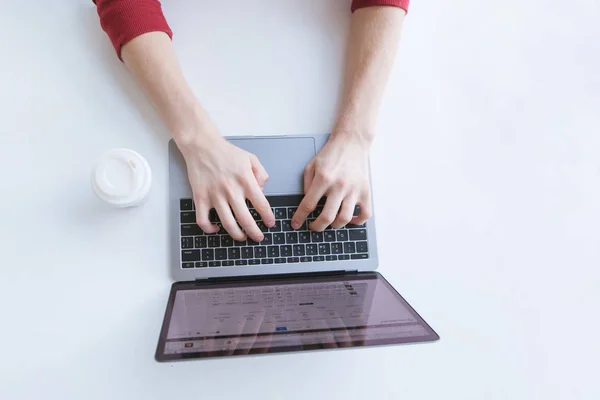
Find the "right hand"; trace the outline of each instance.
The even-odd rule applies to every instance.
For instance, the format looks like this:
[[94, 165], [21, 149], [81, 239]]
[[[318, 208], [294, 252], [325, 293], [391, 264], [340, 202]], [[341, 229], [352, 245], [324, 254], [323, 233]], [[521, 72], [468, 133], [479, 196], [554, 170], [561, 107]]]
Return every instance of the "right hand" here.
[[218, 226], [210, 222], [209, 213], [212, 208], [216, 210], [224, 228], [234, 240], [243, 241], [248, 236], [259, 243], [265, 237], [250, 213], [245, 200], [249, 199], [253, 206], [257, 210], [266, 226], [271, 228], [275, 223], [275, 218], [262, 189], [269, 176], [256, 156], [233, 145], [217, 134], [210, 138], [203, 137], [192, 143], [178, 144], [186, 162], [189, 180], [192, 188], [196, 211], [197, 224], [208, 234], [215, 233], [219, 230]]

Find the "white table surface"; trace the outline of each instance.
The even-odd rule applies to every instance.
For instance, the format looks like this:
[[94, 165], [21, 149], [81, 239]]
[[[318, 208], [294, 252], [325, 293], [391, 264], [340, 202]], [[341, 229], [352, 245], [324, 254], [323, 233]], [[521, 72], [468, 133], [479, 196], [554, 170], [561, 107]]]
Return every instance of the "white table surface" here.
[[[167, 132], [116, 56], [98, 23], [92, 1], [61, 0], [31, 3], [3, 1], [0, 14], [0, 184], [0, 291], [1, 317], [0, 399], [367, 399], [600, 399], [600, 271], [600, 4], [596, 1], [413, 1], [396, 65], [384, 101], [372, 161], [381, 271], [439, 333], [442, 341], [432, 344], [158, 364], [153, 357], [170, 285], [167, 242]], [[343, 50], [349, 22], [348, 1], [164, 1], [164, 9], [175, 32], [175, 46], [191, 85], [224, 134], [320, 133], [329, 131], [334, 122]], [[95, 199], [89, 185], [90, 166], [101, 153], [116, 146], [139, 150], [150, 162], [155, 178], [150, 201], [138, 209], [112, 210]]]

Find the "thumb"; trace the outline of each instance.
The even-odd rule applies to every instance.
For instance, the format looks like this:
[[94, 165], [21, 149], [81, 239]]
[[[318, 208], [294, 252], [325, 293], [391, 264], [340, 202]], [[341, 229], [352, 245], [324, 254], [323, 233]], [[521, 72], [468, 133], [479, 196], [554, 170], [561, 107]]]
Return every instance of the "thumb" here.
[[269, 178], [268, 174], [256, 156], [252, 155], [250, 158], [253, 173], [257, 181], [257, 182], [261, 188], [265, 185]]

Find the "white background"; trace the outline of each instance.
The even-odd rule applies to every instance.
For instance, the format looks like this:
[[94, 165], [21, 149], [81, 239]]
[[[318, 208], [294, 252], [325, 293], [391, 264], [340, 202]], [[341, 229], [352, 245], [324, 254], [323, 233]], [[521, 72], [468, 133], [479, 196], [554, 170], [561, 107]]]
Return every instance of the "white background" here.
[[[152, 360], [169, 289], [167, 242], [167, 132], [114, 53], [90, 1], [1, 2], [0, 23], [0, 293], [1, 315], [0, 399], [160, 399], [164, 398], [275, 399], [599, 399], [600, 346], [600, 3], [595, 0], [509, 0], [498, 2], [471, 0], [414, 0], [406, 22], [398, 59], [384, 101], [372, 161], [381, 271], [443, 338], [435, 344], [159, 364]], [[191, 86], [224, 134], [320, 133], [329, 131], [334, 121], [349, 17], [347, 0], [164, 1], [164, 10], [175, 33], [174, 43]], [[89, 170], [100, 153], [115, 147], [129, 147], [147, 156], [156, 177], [149, 202], [136, 210], [111, 210], [95, 199], [89, 186]]]

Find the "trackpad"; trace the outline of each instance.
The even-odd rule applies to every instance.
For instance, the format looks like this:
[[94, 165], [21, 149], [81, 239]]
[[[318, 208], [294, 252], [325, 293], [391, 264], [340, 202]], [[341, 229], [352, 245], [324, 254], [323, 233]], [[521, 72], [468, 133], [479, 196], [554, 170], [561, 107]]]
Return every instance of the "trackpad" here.
[[306, 166], [316, 154], [315, 142], [313, 138], [307, 137], [300, 138], [296, 137], [270, 137], [252, 138], [244, 138], [228, 139], [231, 143], [243, 149], [256, 155], [268, 173], [270, 178], [264, 188], [265, 195], [303, 194], [303, 173]]

